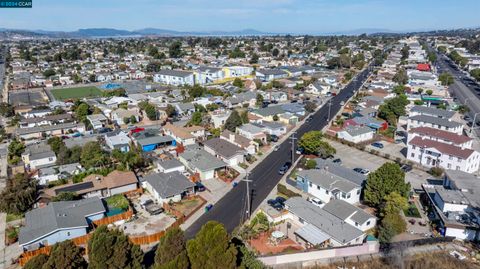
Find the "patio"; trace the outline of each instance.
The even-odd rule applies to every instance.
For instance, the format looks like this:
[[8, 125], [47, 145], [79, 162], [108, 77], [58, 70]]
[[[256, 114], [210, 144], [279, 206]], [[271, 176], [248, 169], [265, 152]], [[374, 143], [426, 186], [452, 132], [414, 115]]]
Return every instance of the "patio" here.
[[293, 241], [292, 239], [284, 237], [281, 239], [276, 240], [272, 238], [272, 231], [269, 232], [261, 233], [254, 239], [250, 239], [249, 243], [252, 247], [262, 255], [269, 254], [275, 254], [285, 252], [296, 251], [300, 251], [304, 249], [303, 247]]

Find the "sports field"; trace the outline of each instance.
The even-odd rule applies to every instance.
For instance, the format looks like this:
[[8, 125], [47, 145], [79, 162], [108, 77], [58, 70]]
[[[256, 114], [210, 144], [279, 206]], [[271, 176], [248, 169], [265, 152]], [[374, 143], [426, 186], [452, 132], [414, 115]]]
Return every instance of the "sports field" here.
[[62, 89], [52, 89], [51, 92], [54, 97], [58, 100], [75, 99], [79, 99], [87, 97], [98, 97], [102, 95], [102, 91], [96, 87], [92, 86], [87, 86], [85, 87], [66, 88]]

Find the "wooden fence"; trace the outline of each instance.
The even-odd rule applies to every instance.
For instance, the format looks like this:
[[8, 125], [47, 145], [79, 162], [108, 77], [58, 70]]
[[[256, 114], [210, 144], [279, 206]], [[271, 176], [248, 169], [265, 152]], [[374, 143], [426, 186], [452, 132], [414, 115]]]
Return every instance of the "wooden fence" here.
[[185, 221], [184, 217], [180, 217], [182, 218], [179, 218], [169, 227], [166, 230], [162, 231], [152, 234], [141, 236], [129, 236], [129, 240], [134, 244], [139, 245], [146, 245], [160, 241], [160, 239], [164, 236], [167, 231], [173, 228], [178, 227]]
[[46, 246], [36, 250], [28, 251], [24, 252], [20, 257], [19, 259], [19, 263], [22, 267], [32, 258], [38, 255], [43, 254], [48, 255], [50, 252], [52, 247], [50, 246]]
[[133, 217], [133, 210], [130, 208], [128, 211], [115, 215], [107, 217], [94, 221], [93, 220], [93, 224], [97, 227], [103, 225], [107, 225], [113, 223], [117, 221], [131, 219], [129, 218]]

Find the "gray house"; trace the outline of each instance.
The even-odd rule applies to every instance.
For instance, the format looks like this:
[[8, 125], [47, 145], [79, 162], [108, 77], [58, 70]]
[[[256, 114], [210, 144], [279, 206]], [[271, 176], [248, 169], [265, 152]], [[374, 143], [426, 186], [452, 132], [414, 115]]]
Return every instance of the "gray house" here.
[[156, 173], [148, 175], [144, 178], [144, 185], [147, 190], [151, 193], [159, 204], [167, 203], [172, 202], [180, 202], [182, 198], [186, 195], [194, 193], [195, 184], [188, 180], [182, 173], [176, 171], [169, 173]]
[[101, 199], [97, 197], [94, 197], [76, 201], [69, 201], [53, 202], [45, 207], [35, 209], [26, 213], [25, 217], [26, 225], [20, 229], [19, 238], [19, 245], [25, 250], [31, 250], [36, 249], [42, 246], [53, 245], [56, 243], [82, 236], [87, 234], [90, 226], [93, 221], [101, 219], [105, 216], [106, 209]]
[[223, 169], [228, 165], [226, 163], [200, 148], [193, 146], [187, 148], [184, 152], [179, 155], [179, 159], [188, 169], [194, 173], [198, 173], [201, 180], [212, 179], [216, 176], [216, 171]]

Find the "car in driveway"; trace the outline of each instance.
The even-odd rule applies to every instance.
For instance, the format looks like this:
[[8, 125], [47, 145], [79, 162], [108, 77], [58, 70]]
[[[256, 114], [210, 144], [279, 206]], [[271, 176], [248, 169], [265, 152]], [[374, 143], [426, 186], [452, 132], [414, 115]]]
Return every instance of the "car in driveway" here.
[[363, 168], [355, 168], [352, 170], [356, 172], [364, 175], [368, 175], [370, 172], [370, 170]]
[[323, 202], [319, 199], [315, 197], [311, 197], [307, 199], [308, 201], [314, 205], [319, 207], [323, 207]]
[[384, 145], [382, 143], [378, 142], [375, 142], [371, 144], [371, 146], [382, 149], [384, 148]]
[[275, 199], [269, 199], [267, 202], [267, 204], [279, 211], [282, 210], [283, 210], [284, 206], [285, 206], [284, 203], [286, 200], [286, 199], [282, 197], [278, 197]]
[[405, 164], [401, 166], [401, 170], [405, 173], [412, 171], [413, 167], [412, 166], [408, 164]]
[[288, 170], [291, 166], [291, 162], [285, 162], [283, 166], [280, 168], [278, 172], [280, 175], [284, 175]]
[[341, 165], [342, 164], [342, 160], [339, 158], [335, 159], [332, 161], [332, 162], [336, 164]]

